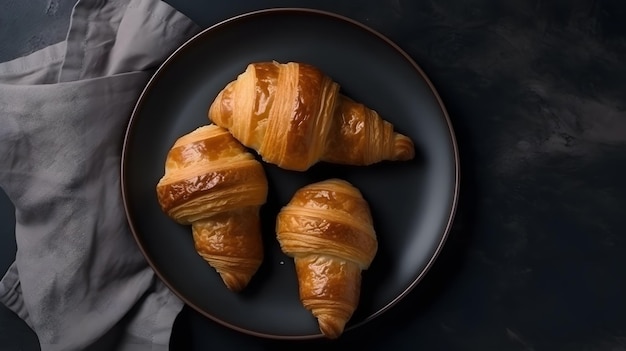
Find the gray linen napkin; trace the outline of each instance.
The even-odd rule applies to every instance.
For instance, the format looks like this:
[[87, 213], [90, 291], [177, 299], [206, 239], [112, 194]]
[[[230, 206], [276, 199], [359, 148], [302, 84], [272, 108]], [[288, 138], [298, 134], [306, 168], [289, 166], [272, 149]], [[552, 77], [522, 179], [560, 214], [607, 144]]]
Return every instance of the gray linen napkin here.
[[30, 55], [0, 64], [0, 184], [16, 207], [16, 224], [17, 258], [0, 282], [0, 300], [23, 319], [37, 334], [42, 350], [167, 350], [173, 322], [183, 305], [156, 277], [141, 254], [128, 229], [121, 201], [119, 178], [121, 147], [124, 130], [134, 104], [153, 70], [180, 44], [200, 30], [195, 24], [160, 0], [79, 0], [74, 8], [66, 41], [48, 47]]

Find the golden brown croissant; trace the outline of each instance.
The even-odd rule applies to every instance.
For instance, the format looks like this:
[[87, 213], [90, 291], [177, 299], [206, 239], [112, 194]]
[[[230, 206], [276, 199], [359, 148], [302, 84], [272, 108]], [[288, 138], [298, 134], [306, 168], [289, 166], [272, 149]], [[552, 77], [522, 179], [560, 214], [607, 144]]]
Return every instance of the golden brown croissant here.
[[346, 323], [351, 317], [359, 302], [362, 272], [369, 267], [377, 251], [378, 245], [369, 207], [359, 190], [346, 181], [338, 179], [331, 179], [308, 185], [298, 190], [290, 201], [278, 214], [276, 227], [278, 240], [284, 253], [294, 258], [299, 286], [299, 294], [303, 306], [317, 318], [320, 329], [325, 336], [332, 339], [339, 337], [343, 332]]
[[191, 225], [196, 250], [221, 276], [227, 287], [233, 291], [239, 291], [245, 287], [256, 272], [263, 260], [263, 250], [259, 214], [260, 206], [265, 203], [268, 190], [267, 180], [261, 164], [226, 130], [211, 123], [181, 137], [174, 143], [167, 156], [164, 175], [157, 184], [156, 189], [159, 203], [163, 211], [173, 219], [182, 224]]
[[220, 92], [209, 108], [208, 117], [214, 123], [228, 129], [242, 144], [257, 151], [266, 162], [275, 164], [285, 169], [303, 171], [319, 161], [353, 165], [368, 165], [386, 160], [411, 160], [414, 156], [414, 145], [409, 137], [395, 132], [392, 124], [382, 119], [377, 112], [339, 93], [339, 85], [317, 68], [307, 64], [290, 62], [283, 64], [275, 62], [261, 62], [248, 65], [246, 70]]

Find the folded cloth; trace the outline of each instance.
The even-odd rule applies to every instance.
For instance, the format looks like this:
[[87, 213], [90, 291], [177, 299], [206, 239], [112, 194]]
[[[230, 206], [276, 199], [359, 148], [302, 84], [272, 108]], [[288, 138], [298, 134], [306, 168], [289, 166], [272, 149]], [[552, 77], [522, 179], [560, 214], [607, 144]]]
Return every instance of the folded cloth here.
[[200, 30], [191, 20], [159, 0], [79, 0], [74, 7], [66, 40], [24, 57], [0, 64], [0, 185], [16, 208], [16, 259], [0, 282], [0, 300], [24, 320], [37, 334], [42, 350], [167, 350], [173, 322], [184, 304], [158, 280], [142, 255], [127, 226], [120, 195], [120, 158], [124, 131], [135, 102], [154, 69], [178, 46]]

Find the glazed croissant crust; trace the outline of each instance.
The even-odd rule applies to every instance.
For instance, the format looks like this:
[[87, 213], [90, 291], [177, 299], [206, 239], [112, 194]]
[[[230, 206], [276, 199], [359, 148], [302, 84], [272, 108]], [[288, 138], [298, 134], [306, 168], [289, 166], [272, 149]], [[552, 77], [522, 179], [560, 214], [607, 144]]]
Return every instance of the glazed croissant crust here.
[[277, 238], [284, 253], [294, 258], [298, 280], [301, 303], [317, 318], [320, 329], [325, 336], [332, 339], [339, 337], [343, 332], [346, 324], [356, 309], [359, 302], [362, 272], [369, 267], [375, 256], [378, 246], [369, 207], [359, 190], [345, 180], [331, 179], [308, 185], [298, 190], [290, 201], [278, 214], [276, 227]]
[[199, 128], [179, 138], [168, 152], [165, 167], [165, 173], [156, 186], [157, 197], [162, 210], [175, 221], [192, 227], [195, 249], [220, 275], [227, 287], [233, 291], [240, 291], [246, 286], [263, 261], [263, 248], [259, 215], [260, 206], [265, 203], [268, 190], [266, 177], [261, 164], [226, 130], [218, 126], [211, 124]]
[[320, 161], [353, 165], [368, 165], [386, 160], [411, 160], [414, 156], [414, 145], [410, 138], [394, 131], [392, 124], [382, 119], [377, 112], [339, 93], [339, 85], [317, 68], [307, 64], [291, 62], [283, 64], [275, 62], [260, 62], [248, 65], [246, 70], [220, 92], [209, 108], [208, 117], [214, 123], [227, 129], [244, 145], [257, 151], [265, 161], [289, 170], [303, 171]]

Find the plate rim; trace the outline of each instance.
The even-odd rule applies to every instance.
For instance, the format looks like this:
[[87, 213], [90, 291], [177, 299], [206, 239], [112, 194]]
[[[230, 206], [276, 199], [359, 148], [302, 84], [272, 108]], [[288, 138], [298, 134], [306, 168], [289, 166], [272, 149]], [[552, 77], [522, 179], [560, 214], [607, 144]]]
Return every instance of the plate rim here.
[[261, 15], [300, 13], [329, 17], [357, 27], [371, 35], [375, 36], [402, 56], [417, 72], [424, 81], [433, 95], [442, 114], [447, 128], [454, 159], [454, 177], [453, 192], [446, 224], [438, 244], [423, 269], [404, 290], [393, 299], [373, 313], [362, 320], [346, 327], [345, 332], [357, 328], [369, 322], [390, 309], [407, 296], [424, 278], [430, 270], [439, 256], [448, 239], [456, 214], [458, 205], [460, 188], [460, 158], [456, 136], [449, 114], [438, 91], [426, 73], [410, 55], [391, 39], [369, 26], [353, 18], [335, 12], [313, 8], [303, 7], [272, 7], [245, 12], [222, 20], [203, 29], [182, 43], [161, 63], [148, 80], [138, 97], [130, 115], [124, 134], [122, 145], [120, 175], [120, 187], [124, 212], [129, 229], [140, 251], [154, 273], [166, 287], [188, 306], [201, 315], [221, 325], [242, 333], [262, 338], [282, 340], [303, 340], [324, 338], [322, 333], [306, 335], [278, 335], [255, 331], [225, 321], [204, 310], [186, 297], [164, 277], [145, 248], [131, 218], [126, 190], [126, 164], [129, 141], [132, 137], [133, 129], [137, 114], [141, 109], [146, 96], [151, 90], [163, 71], [190, 45], [209, 33], [221, 27], [243, 19]]

